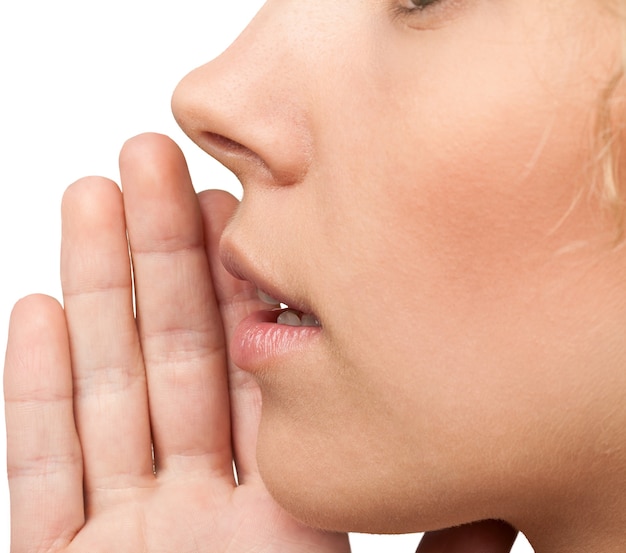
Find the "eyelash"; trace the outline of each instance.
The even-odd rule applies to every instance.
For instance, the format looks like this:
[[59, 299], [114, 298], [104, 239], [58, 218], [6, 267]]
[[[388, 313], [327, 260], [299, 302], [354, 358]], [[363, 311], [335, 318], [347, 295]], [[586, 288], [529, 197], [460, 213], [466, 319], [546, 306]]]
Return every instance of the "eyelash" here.
[[393, 0], [391, 9], [393, 18], [404, 22], [409, 27], [417, 29], [432, 29], [437, 28], [452, 18], [460, 12], [461, 8], [470, 4], [469, 0]]
[[[413, 14], [417, 12], [423, 12], [427, 11], [443, 0], [398, 0], [395, 10], [398, 15], [406, 15]], [[422, 5], [416, 5], [418, 4], [424, 4]]]
[[[439, 2], [441, 0], [421, 0], [423, 1], [408, 0], [408, 3], [412, 4], [412, 6], [409, 6], [408, 9], [422, 11]], [[417, 5], [421, 3], [423, 5]]]

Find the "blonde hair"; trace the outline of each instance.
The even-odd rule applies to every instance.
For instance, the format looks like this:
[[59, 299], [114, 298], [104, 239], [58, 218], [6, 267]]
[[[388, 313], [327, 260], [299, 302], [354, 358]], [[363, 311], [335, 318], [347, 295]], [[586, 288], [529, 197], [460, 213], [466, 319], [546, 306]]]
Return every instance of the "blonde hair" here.
[[601, 92], [596, 117], [596, 129], [595, 133], [597, 144], [597, 177], [600, 200], [612, 213], [617, 225], [618, 235], [618, 241], [622, 240], [624, 236], [626, 217], [626, 194], [621, 165], [622, 146], [620, 138], [626, 125], [620, 118], [625, 112], [618, 106], [626, 99], [617, 92], [624, 83], [626, 71], [626, 0], [604, 0], [607, 7], [619, 23], [622, 41], [621, 48], [621, 56], [617, 64], [617, 69]]

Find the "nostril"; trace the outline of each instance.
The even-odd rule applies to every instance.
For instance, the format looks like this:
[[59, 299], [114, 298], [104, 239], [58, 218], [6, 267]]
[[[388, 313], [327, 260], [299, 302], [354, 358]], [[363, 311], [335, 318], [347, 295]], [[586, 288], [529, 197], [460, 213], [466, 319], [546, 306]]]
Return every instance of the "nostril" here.
[[213, 149], [218, 149], [233, 154], [250, 156], [248, 155], [254, 155], [250, 149], [237, 142], [217, 133], [205, 132], [202, 135], [202, 140], [208, 145], [212, 145]]
[[236, 141], [217, 133], [207, 132], [202, 132], [196, 141], [198, 145], [210, 155], [238, 174], [248, 165], [264, 169], [269, 172], [269, 170], [264, 160], [251, 149]]

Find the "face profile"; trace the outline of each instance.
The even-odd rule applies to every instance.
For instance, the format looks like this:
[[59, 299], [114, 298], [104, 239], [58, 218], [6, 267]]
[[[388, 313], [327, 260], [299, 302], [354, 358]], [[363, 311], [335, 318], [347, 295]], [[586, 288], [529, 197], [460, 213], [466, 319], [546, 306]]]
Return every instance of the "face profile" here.
[[[598, 448], [589, 435], [623, 403], [623, 387], [597, 380], [624, 348], [620, 332], [626, 299], [623, 294], [624, 252], [614, 247], [612, 219], [589, 196], [595, 108], [619, 61], [619, 36], [612, 17], [595, 3], [577, 2], [555, 9], [553, 3], [442, 2], [404, 13], [385, 2], [350, 4], [325, 2], [306, 7], [269, 2], [229, 51], [184, 78], [173, 98], [174, 113], [184, 130], [204, 149], [238, 174], [244, 187], [243, 201], [221, 240], [222, 254], [232, 272], [294, 310], [320, 320], [321, 327], [276, 325], [275, 315], [255, 315], [232, 346], [235, 360], [258, 377], [264, 399], [259, 445], [260, 470], [274, 495], [304, 519], [337, 530], [407, 531], [460, 523], [472, 516], [523, 520], [536, 497], [569, 488], [585, 457], [590, 468]], [[542, 455], [559, 461], [560, 479], [550, 476], [533, 460]], [[594, 403], [594, 393], [606, 401], [594, 423], [577, 404]], [[480, 493], [481, 506], [471, 502]]]
[[[620, 12], [602, 1], [400, 0], [302, 3], [270, 0], [224, 53], [187, 74], [173, 92], [172, 111], [180, 127], [199, 147], [233, 172], [243, 185], [241, 202], [213, 190], [196, 195], [179, 149], [165, 136], [145, 135], [129, 140], [120, 154], [122, 196], [113, 183], [87, 179], [71, 186], [64, 201], [64, 328], [60, 308], [32, 302], [17, 309], [11, 328], [28, 328], [24, 312], [37, 309], [56, 321], [57, 342], [68, 350], [63, 375], [78, 384], [92, 381], [89, 351], [106, 340], [98, 366], [123, 366], [120, 383], [131, 374], [141, 382], [134, 425], [126, 419], [132, 401], [120, 398], [118, 423], [143, 442], [141, 462], [120, 472], [141, 475], [139, 488], [173, 484], [176, 475], [205, 493], [182, 502], [186, 519], [210, 549], [232, 541], [225, 521], [251, 523], [262, 506], [279, 528], [257, 519], [269, 551], [292, 552], [284, 544], [303, 543], [325, 553], [346, 551], [345, 532], [388, 533], [428, 532], [422, 547], [439, 531], [483, 521], [501, 521], [526, 534], [538, 553], [619, 551], [626, 515], [626, 407], [626, 255], [622, 235], [623, 50], [626, 43]], [[88, 250], [112, 267], [119, 267], [115, 281], [100, 278], [97, 289], [125, 290], [98, 333], [86, 331], [84, 289], [92, 286]], [[97, 401], [82, 399], [79, 385], [74, 393], [77, 448], [83, 447], [81, 467], [88, 467], [94, 424], [79, 422]], [[8, 396], [25, 383], [13, 368], [27, 341], [14, 338], [8, 352]], [[99, 206], [93, 223], [77, 215], [85, 202]], [[511, 538], [485, 526], [504, 552]], [[118, 343], [133, 344], [133, 350], [110, 359]], [[220, 528], [211, 539], [202, 519]], [[129, 458], [130, 445], [110, 461]], [[128, 298], [137, 298], [136, 318]]]

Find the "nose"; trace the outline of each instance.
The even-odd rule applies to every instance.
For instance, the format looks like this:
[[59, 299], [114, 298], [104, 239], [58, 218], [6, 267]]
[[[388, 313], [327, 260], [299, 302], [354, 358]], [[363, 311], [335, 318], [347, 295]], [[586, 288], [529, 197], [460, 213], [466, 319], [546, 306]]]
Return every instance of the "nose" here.
[[270, 0], [261, 10], [240, 36], [221, 56], [189, 73], [177, 86], [172, 99], [172, 107], [175, 118], [186, 134], [203, 149], [235, 173], [245, 187], [248, 183], [265, 184], [271, 186], [292, 184], [301, 180], [306, 173], [311, 159], [312, 141], [307, 119], [307, 108], [305, 67], [298, 61], [297, 30], [285, 9], [275, 9]]

